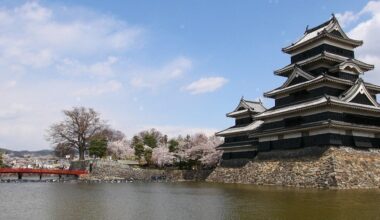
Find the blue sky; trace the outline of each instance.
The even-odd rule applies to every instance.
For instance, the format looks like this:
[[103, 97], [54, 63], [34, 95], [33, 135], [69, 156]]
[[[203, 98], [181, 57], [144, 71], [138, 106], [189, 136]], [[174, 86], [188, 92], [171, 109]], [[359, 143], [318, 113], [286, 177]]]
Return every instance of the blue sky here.
[[[63, 118], [60, 110], [78, 106], [94, 107], [110, 125], [130, 136], [140, 130], [154, 127], [170, 135], [200, 132], [212, 133], [230, 126], [234, 122], [224, 116], [237, 105], [241, 96], [254, 100], [261, 98], [263, 93], [280, 85], [285, 79], [273, 75], [273, 71], [288, 64], [291, 58], [281, 52], [281, 48], [301, 37], [307, 25], [314, 26], [330, 18], [332, 12], [336, 13], [348, 33], [363, 40], [366, 46], [358, 52], [359, 57], [374, 64], [380, 63], [380, 53], [373, 46], [380, 35], [375, 29], [379, 29], [380, 6], [377, 2], [359, 1], [284, 1], [278, 0], [258, 1], [74, 1], [0, 1], [0, 96], [3, 100], [0, 105], [0, 146], [12, 149], [41, 149], [50, 147], [44, 136], [49, 125]], [[374, 71], [368, 81], [380, 82]], [[269, 108], [272, 104], [272, 100], [263, 100]]]

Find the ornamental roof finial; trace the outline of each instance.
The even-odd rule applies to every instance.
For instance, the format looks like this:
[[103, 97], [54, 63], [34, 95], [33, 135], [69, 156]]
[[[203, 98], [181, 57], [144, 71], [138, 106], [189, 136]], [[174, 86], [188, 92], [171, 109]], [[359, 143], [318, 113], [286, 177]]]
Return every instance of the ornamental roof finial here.
[[308, 32], [309, 28], [309, 25], [307, 25], [305, 31], [305, 33]]

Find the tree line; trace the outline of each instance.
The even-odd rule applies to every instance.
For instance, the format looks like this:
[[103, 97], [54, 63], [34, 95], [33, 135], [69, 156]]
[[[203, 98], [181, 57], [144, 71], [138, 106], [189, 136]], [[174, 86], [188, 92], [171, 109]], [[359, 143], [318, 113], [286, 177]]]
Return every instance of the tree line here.
[[3, 161], [3, 153], [4, 152], [0, 151], [0, 168], [3, 168], [5, 165]]
[[109, 156], [116, 160], [137, 160], [146, 165], [159, 167], [174, 166], [186, 169], [196, 166], [207, 168], [215, 166], [219, 161], [222, 153], [215, 148], [222, 142], [220, 138], [213, 136], [207, 136], [201, 133], [192, 135], [180, 136], [173, 138], [168, 138], [168, 136], [155, 129], [146, 130], [140, 132], [129, 139], [120, 131], [115, 130], [109, 127], [105, 121], [100, 119], [100, 114], [91, 108], [80, 107], [76, 107], [70, 110], [63, 110], [64, 120], [54, 124], [48, 129], [47, 138], [54, 146], [55, 154], [60, 157], [71, 155], [79, 154], [79, 159], [84, 161], [86, 153], [93, 157], [101, 158]]

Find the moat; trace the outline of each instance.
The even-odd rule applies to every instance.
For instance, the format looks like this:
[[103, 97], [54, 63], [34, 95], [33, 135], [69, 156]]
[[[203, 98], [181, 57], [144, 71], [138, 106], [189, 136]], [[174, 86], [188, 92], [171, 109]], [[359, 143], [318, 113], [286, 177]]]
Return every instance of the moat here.
[[233, 184], [185, 183], [131, 183], [113, 184], [109, 183], [93, 184], [67, 183], [2, 183], [0, 187], [1, 206], [0, 219], [151, 219], [300, 219], [377, 219], [380, 214], [378, 207], [380, 203], [380, 189], [362, 190], [337, 190], [303, 189], [280, 187], [269, 187]]

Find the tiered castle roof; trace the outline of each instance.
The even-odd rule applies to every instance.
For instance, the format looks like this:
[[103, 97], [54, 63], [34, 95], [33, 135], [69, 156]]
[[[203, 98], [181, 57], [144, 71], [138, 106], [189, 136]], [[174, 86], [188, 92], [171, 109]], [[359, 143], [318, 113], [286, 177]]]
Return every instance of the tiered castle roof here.
[[217, 136], [222, 136], [224, 137], [230, 135], [235, 135], [241, 133], [247, 133], [254, 130], [260, 126], [260, 125], [264, 122], [260, 121], [253, 120], [253, 115], [264, 112], [266, 109], [263, 105], [261, 101], [252, 101], [246, 100], [242, 97], [237, 107], [231, 112], [226, 114], [227, 117], [236, 118], [234, 119], [239, 120], [241, 118], [245, 118], [252, 119], [252, 120], [247, 120], [247, 122], [239, 123], [235, 123], [235, 125], [231, 127], [216, 133]]
[[[314, 64], [321, 61], [326, 61], [330, 63], [338, 63], [334, 66], [329, 67], [334, 70], [334, 69], [345, 70], [349, 70], [350, 73], [356, 74], [356, 72], [349, 69], [356, 69], [357, 72], [361, 73], [374, 69], [374, 65], [368, 64], [364, 62], [360, 61], [356, 59], [346, 59], [348, 58], [340, 55], [338, 55], [328, 52], [324, 51], [321, 53], [311, 57], [304, 60], [298, 61], [300, 62], [290, 64], [282, 68], [275, 71], [276, 76], [277, 75], [284, 76], [288, 77], [294, 70], [297, 66], [300, 67], [307, 68], [309, 64], [310, 65]], [[344, 64], [348, 64], [348, 63], [352, 65], [350, 66], [344, 66]], [[344, 67], [346, 68], [341, 68]]]
[[[274, 107], [254, 116], [255, 120], [265, 121], [260, 129], [252, 132], [251, 136], [258, 137], [261, 145], [266, 144], [266, 148], [280, 148], [286, 145], [286, 141], [293, 144], [306, 146], [314, 143], [306, 141], [311, 138], [310, 131], [315, 135], [323, 136], [321, 143], [327, 145], [334, 143], [343, 143], [341, 139], [348, 143], [349, 137], [377, 137], [376, 129], [380, 130], [380, 106], [376, 100], [376, 94], [380, 93], [380, 86], [364, 82], [361, 76], [366, 72], [373, 69], [373, 65], [355, 59], [353, 50], [358, 46], [362, 45], [362, 41], [350, 39], [343, 31], [334, 15], [331, 19], [312, 29], [307, 29], [304, 35], [301, 39], [282, 50], [291, 55], [291, 64], [275, 71], [276, 75], [287, 77], [286, 81], [279, 87], [271, 91], [264, 93], [265, 97], [274, 98], [276, 102]], [[373, 138], [365, 143], [360, 146], [373, 146], [372, 142], [380, 141]], [[359, 119], [364, 116], [372, 117], [373, 121]], [[327, 135], [334, 135], [333, 138]]]
[[357, 40], [352, 39], [347, 36], [341, 27], [338, 21], [333, 14], [331, 19], [315, 27], [310, 29], [306, 28], [304, 35], [297, 41], [286, 47], [282, 49], [283, 52], [291, 54], [296, 52], [307, 46], [309, 46], [317, 41], [322, 39], [327, 40], [334, 42], [338, 42], [350, 46], [354, 48], [363, 44], [363, 41]]
[[[291, 64], [275, 71], [275, 75], [287, 77], [284, 83], [276, 89], [264, 93], [264, 97], [275, 98], [275, 106], [266, 110], [261, 103], [247, 101], [242, 99], [235, 110], [226, 116], [244, 121], [247, 116], [253, 118], [245, 123], [238, 123], [234, 126], [217, 133], [218, 136], [224, 136], [226, 141], [220, 148], [227, 147], [228, 158], [233, 158], [234, 148], [243, 151], [261, 151], [316, 146], [342, 145], [356, 147], [380, 147], [380, 106], [376, 99], [376, 95], [380, 93], [380, 86], [364, 82], [361, 76], [375, 67], [355, 58], [354, 49], [362, 45], [362, 41], [351, 39], [343, 31], [337, 19], [333, 14], [332, 18], [322, 24], [307, 30], [299, 40], [281, 50], [291, 56]], [[241, 141], [230, 141], [247, 134], [249, 135]], [[242, 148], [242, 143], [247, 144]]]
[[[228, 159], [235, 158], [237, 153], [238, 157], [253, 157], [257, 149], [257, 138], [249, 138], [249, 133], [257, 130], [263, 123], [263, 121], [254, 119], [254, 116], [265, 111], [266, 109], [263, 105], [261, 101], [251, 101], [241, 98], [241, 99], [237, 107], [231, 112], [226, 114], [227, 117], [235, 118], [235, 125], [226, 129], [216, 133], [217, 136], [224, 137], [224, 143], [216, 148], [224, 151], [223, 158]], [[231, 156], [233, 153], [235, 156]]]

